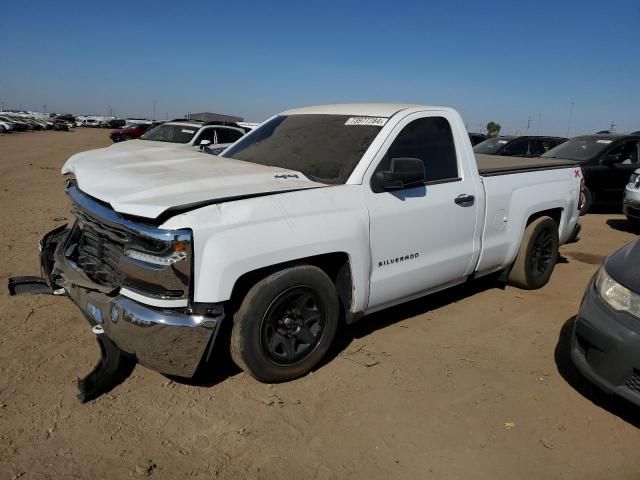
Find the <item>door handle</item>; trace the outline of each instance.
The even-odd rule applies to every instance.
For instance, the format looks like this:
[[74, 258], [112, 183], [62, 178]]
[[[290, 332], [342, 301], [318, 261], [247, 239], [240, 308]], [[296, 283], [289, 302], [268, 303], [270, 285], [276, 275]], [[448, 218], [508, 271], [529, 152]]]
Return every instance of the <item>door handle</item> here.
[[456, 204], [464, 207], [471, 206], [474, 204], [475, 198], [473, 195], [463, 194], [461, 194], [455, 198], [454, 201]]

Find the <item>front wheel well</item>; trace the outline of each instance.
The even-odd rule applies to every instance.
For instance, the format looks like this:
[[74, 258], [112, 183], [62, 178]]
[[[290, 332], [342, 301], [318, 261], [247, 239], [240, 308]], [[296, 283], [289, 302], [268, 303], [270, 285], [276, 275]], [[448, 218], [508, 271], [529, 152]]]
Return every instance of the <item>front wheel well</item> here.
[[313, 265], [324, 271], [334, 284], [339, 296], [343, 316], [351, 310], [353, 295], [353, 285], [350, 261], [348, 254], [344, 252], [333, 252], [284, 262], [260, 268], [244, 274], [238, 278], [233, 287], [229, 303], [233, 310], [237, 309], [251, 287], [261, 280], [274, 273], [293, 266], [302, 265]]

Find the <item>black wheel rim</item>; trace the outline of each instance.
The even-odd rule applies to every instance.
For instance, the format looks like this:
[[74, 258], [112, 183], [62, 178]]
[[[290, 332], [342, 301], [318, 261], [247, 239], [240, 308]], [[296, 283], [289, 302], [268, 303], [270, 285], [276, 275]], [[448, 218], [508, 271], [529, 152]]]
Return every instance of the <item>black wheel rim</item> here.
[[538, 278], [547, 273], [552, 261], [554, 253], [552, 233], [550, 229], [545, 229], [540, 232], [535, 241], [533, 247], [530, 260], [531, 273], [534, 278]]
[[285, 366], [291, 366], [299, 363], [309, 357], [317, 347], [324, 333], [326, 325], [326, 310], [321, 300], [311, 288], [304, 286], [297, 286], [284, 291], [273, 300], [262, 319], [260, 331], [262, 350], [269, 360], [278, 365]]

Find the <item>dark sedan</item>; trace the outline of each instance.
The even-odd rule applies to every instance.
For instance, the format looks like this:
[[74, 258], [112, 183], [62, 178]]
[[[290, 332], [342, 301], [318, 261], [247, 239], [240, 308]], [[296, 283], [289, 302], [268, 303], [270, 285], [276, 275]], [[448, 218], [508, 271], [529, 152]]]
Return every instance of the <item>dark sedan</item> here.
[[543, 157], [565, 159], [575, 161], [579, 163], [583, 173], [585, 184], [585, 201], [581, 210], [581, 214], [586, 213], [593, 204], [614, 204], [618, 206], [622, 201], [622, 195], [627, 184], [630, 176], [640, 165], [640, 135], [604, 134], [598, 134], [575, 137], [543, 155]]
[[640, 241], [636, 240], [608, 257], [598, 272], [594, 275], [584, 295], [574, 328], [572, 341], [571, 354], [573, 361], [577, 367], [588, 379], [608, 393], [616, 394], [640, 406], [640, 270], [635, 267], [640, 264]]
[[501, 136], [488, 139], [474, 146], [473, 151], [479, 154], [524, 157], [537, 157], [542, 155], [553, 148], [568, 140], [566, 138], [560, 137], [538, 136]]

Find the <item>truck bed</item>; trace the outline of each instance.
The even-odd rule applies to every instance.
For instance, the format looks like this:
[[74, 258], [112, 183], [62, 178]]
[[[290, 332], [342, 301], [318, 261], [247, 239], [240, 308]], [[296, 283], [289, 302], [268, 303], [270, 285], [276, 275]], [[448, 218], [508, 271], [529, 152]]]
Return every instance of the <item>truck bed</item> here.
[[537, 157], [533, 158], [516, 157], [476, 154], [476, 158], [479, 174], [483, 176], [493, 176], [502, 175], [532, 171], [574, 167], [579, 165], [575, 162], [567, 160]]

